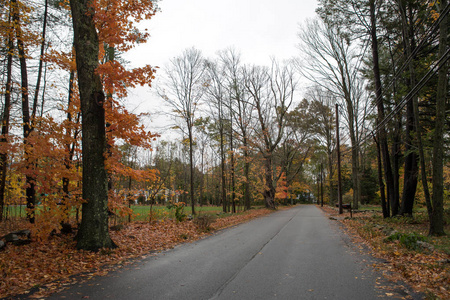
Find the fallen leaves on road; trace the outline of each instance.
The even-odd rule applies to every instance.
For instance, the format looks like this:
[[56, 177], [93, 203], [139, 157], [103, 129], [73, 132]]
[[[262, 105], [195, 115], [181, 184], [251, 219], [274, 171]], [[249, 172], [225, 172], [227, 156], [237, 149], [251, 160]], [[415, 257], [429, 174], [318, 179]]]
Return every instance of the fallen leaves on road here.
[[[347, 214], [339, 215], [335, 209], [324, 206], [322, 209], [335, 220], [340, 221], [359, 242], [365, 243], [371, 250], [374, 256], [382, 259], [387, 262], [373, 265], [383, 271], [387, 278], [393, 281], [404, 281], [417, 291], [424, 293], [431, 299], [450, 299], [450, 256], [445, 251], [424, 249], [420, 250], [414, 250], [408, 249], [403, 246], [397, 241], [386, 241], [387, 236], [383, 229], [395, 230], [395, 232], [415, 232], [426, 235], [427, 231], [427, 223], [415, 222], [407, 223], [403, 223], [393, 220], [384, 220], [379, 217], [374, 217], [373, 212], [362, 212], [354, 213], [354, 218], [348, 218]], [[440, 238], [434, 238], [433, 242], [437, 244], [448, 237], [442, 237]]]
[[[120, 231], [111, 231], [111, 237], [119, 247], [113, 250], [103, 249], [96, 253], [76, 250], [74, 236], [54, 236], [43, 242], [34, 242], [28, 245], [18, 246], [9, 245], [0, 254], [0, 298], [9, 297], [20, 294], [32, 292], [31, 298], [39, 298], [61, 289], [80, 280], [87, 279], [100, 275], [105, 275], [111, 270], [130, 263], [135, 258], [142, 258], [154, 252], [172, 248], [178, 244], [198, 240], [209, 233], [200, 232], [191, 221], [187, 221], [179, 223], [171, 220], [165, 220], [151, 223], [137, 222], [128, 224]], [[258, 209], [239, 214], [217, 219], [212, 225], [213, 229], [217, 230], [238, 224], [272, 212], [266, 209]], [[0, 236], [8, 233], [0, 228]]]

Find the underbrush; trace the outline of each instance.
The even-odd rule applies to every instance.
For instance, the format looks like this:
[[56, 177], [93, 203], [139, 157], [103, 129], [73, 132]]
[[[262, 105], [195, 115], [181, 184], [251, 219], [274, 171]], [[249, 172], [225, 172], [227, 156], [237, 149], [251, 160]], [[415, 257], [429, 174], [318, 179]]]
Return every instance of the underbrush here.
[[[375, 256], [389, 262], [377, 265], [392, 281], [406, 281], [416, 290], [425, 294], [427, 299], [450, 299], [450, 236], [435, 237], [428, 236], [428, 218], [426, 212], [415, 213], [414, 218], [402, 216], [384, 219], [379, 211], [368, 211], [354, 213], [353, 218], [345, 217], [348, 215], [339, 215], [335, 208], [323, 207], [325, 211], [335, 219], [341, 221], [356, 239], [360, 239], [369, 246]], [[450, 227], [448, 221], [445, 226], [445, 231], [450, 234]]]

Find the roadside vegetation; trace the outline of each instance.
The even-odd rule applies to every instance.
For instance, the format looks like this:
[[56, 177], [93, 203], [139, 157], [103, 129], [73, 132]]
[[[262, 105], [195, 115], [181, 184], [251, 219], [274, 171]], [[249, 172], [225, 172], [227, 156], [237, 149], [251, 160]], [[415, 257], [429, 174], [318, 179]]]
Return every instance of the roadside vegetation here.
[[[381, 211], [378, 206], [362, 206], [359, 211], [353, 213], [353, 219], [347, 212], [339, 216], [337, 209], [325, 206], [322, 208], [332, 219], [342, 223], [346, 227], [356, 240], [367, 245], [375, 256], [385, 261], [374, 266], [382, 270], [389, 279], [395, 282], [406, 282], [417, 291], [423, 293], [427, 299], [450, 299], [450, 239], [448, 235], [436, 237], [428, 235], [429, 229], [429, 220], [425, 209], [420, 209], [411, 217], [400, 216], [389, 218], [383, 218]], [[450, 211], [448, 207], [445, 211], [445, 231], [450, 233]]]

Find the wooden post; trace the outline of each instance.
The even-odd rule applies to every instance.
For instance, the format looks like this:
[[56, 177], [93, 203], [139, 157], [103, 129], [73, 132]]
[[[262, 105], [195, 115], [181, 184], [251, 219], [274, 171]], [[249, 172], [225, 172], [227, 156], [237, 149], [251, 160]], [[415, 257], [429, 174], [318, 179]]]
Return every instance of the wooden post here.
[[339, 214], [343, 214], [342, 201], [342, 192], [341, 171], [341, 164], [340, 149], [339, 128], [339, 116], [338, 105], [336, 102], [336, 130], [337, 150], [337, 157], [338, 187], [338, 196]]
[[318, 173], [317, 182], [317, 204], [321, 203], [320, 202], [320, 177], [318, 176], [320, 176]]

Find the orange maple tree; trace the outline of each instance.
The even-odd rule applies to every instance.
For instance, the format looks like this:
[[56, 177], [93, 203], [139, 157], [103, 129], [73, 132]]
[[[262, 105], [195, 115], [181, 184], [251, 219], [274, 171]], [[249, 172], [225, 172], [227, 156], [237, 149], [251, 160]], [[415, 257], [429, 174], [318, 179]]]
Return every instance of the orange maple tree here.
[[[70, 73], [68, 94], [60, 88], [58, 97], [62, 100], [58, 107], [61, 115], [66, 116], [62, 118], [53, 115], [33, 116], [33, 130], [29, 132], [26, 144], [22, 144], [20, 138], [12, 136], [0, 144], [1, 152], [10, 154], [9, 160], [15, 159], [14, 163], [10, 165], [6, 176], [10, 184], [9, 190], [12, 191], [14, 186], [26, 188], [23, 184], [25, 176], [34, 178], [33, 182], [36, 195], [38, 218], [33, 228], [38, 238], [46, 238], [51, 231], [60, 229], [61, 223], [66, 221], [71, 211], [80, 207], [82, 200], [80, 196], [82, 188], [80, 162], [81, 156], [80, 145], [81, 141], [80, 104], [74, 55], [72, 48], [64, 50], [50, 46], [42, 59], [52, 69]], [[157, 173], [153, 170], [141, 170], [135, 166], [128, 166], [124, 164], [119, 146], [125, 144], [151, 150], [151, 142], [158, 136], [145, 129], [141, 123], [143, 115], [137, 115], [127, 110], [122, 101], [127, 97], [129, 89], [139, 85], [151, 85], [156, 69], [148, 65], [138, 68], [128, 69], [119, 57], [111, 56], [111, 52], [125, 53], [140, 43], [145, 43], [150, 36], [145, 29], [142, 33], [137, 26], [140, 21], [149, 19], [158, 11], [152, 0], [126, 1], [99, 0], [91, 2], [99, 38], [100, 51], [98, 73], [101, 78], [105, 93], [107, 97], [104, 104], [107, 124], [108, 150], [105, 154], [107, 168], [112, 178], [129, 177], [135, 181], [146, 182], [154, 180]], [[27, 53], [32, 41], [37, 45], [42, 41], [32, 30], [21, 30]], [[24, 192], [11, 193], [5, 204], [23, 204]], [[25, 22], [32, 9], [21, 1], [15, 1], [20, 10], [20, 16]], [[12, 30], [16, 28], [1, 18], [1, 35], [6, 38], [11, 35], [6, 29]], [[125, 207], [123, 198], [112, 187], [111, 199]], [[62, 8], [69, 9], [68, 0], [58, 2]]]

